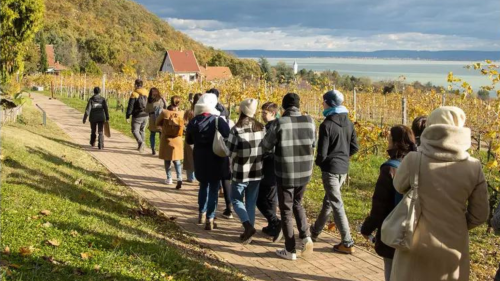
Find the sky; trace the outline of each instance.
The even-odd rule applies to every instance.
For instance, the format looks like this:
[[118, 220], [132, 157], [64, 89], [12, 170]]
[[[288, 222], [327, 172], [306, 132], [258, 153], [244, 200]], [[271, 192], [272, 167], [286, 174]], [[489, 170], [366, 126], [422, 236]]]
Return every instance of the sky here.
[[207, 45], [226, 50], [251, 49], [321, 51], [364, 51], [387, 50], [484, 50], [489, 51], [500, 50], [500, 0], [494, 0], [311, 0], [140, 0], [136, 0], [178, 30]]

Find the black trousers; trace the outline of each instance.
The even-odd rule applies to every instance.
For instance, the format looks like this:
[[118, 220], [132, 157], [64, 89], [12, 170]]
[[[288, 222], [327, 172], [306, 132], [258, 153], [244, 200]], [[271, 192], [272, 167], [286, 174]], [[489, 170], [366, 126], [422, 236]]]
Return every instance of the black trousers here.
[[96, 130], [99, 135], [99, 142], [103, 143], [104, 137], [103, 139], [103, 134], [104, 122], [92, 122], [90, 123], [91, 129], [91, 144], [94, 144], [96, 140], [97, 135], [96, 134]]
[[257, 202], [257, 207], [262, 214], [268, 221], [268, 225], [272, 225], [278, 221], [276, 214], [276, 210], [277, 204], [276, 205], [277, 193], [277, 185], [269, 185], [261, 183], [259, 189], [258, 197]]
[[302, 202], [306, 188], [305, 184], [304, 186], [294, 187], [286, 187], [278, 186], [278, 198], [281, 215], [281, 221], [285, 243], [285, 247], [288, 252], [296, 253], [296, 248], [293, 225], [293, 218], [294, 216], [299, 232], [299, 237], [303, 239], [310, 236], [310, 233], [305, 210], [302, 205]]

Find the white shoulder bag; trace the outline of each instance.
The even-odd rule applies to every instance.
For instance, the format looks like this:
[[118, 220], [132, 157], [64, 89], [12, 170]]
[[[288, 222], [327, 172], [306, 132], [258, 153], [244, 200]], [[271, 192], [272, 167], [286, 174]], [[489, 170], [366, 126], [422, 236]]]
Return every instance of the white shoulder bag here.
[[386, 218], [382, 224], [381, 233], [381, 239], [383, 243], [393, 248], [400, 250], [408, 250], [412, 247], [414, 233], [421, 214], [420, 202], [418, 194], [419, 190], [419, 177], [422, 153], [418, 151], [417, 167], [413, 179], [411, 188], [404, 196], [400, 202]]
[[214, 153], [215, 154], [220, 157], [228, 157], [230, 153], [228, 147], [227, 147], [224, 139], [220, 133], [218, 129], [218, 122], [219, 117], [216, 117], [215, 122], [216, 131], [215, 132], [213, 144], [212, 148]]

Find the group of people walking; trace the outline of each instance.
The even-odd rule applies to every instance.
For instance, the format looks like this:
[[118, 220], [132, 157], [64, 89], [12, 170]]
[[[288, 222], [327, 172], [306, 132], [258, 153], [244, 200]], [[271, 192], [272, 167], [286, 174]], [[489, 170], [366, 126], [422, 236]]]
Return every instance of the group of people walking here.
[[[285, 94], [280, 105], [268, 101], [260, 106], [261, 123], [256, 117], [259, 109], [259, 100], [247, 98], [240, 103], [238, 120], [234, 124], [229, 117], [229, 111], [219, 101], [219, 92], [215, 89], [193, 96], [186, 111], [180, 111], [182, 100], [179, 96], [172, 97], [169, 105], [156, 88], [146, 91], [141, 80], [135, 80], [135, 89], [129, 100], [126, 117], [131, 119], [132, 132], [142, 153], [145, 148], [145, 129], [149, 119], [151, 154], [156, 155], [156, 135], [160, 135], [158, 158], [164, 160], [167, 184], [174, 184], [170, 168], [175, 167], [177, 189], [182, 188], [182, 159], [189, 182], [199, 181], [198, 203], [199, 221], [209, 231], [217, 228], [216, 213], [220, 189], [224, 191], [225, 206], [222, 216], [230, 220], [235, 212], [244, 228], [239, 238], [244, 245], [250, 243], [257, 232], [255, 228], [255, 213], [258, 208], [269, 224], [261, 230], [278, 243], [284, 236], [285, 247], [276, 251], [277, 256], [290, 260], [297, 260], [297, 248], [294, 230], [294, 219], [299, 233], [302, 256], [312, 255], [314, 245], [332, 214], [336, 226], [340, 233], [341, 242], [333, 247], [332, 251], [343, 254], [355, 253], [354, 242], [342, 198], [342, 186], [347, 178], [350, 158], [359, 151], [355, 127], [349, 118], [343, 95], [339, 90], [329, 91], [322, 96], [324, 119], [318, 129], [312, 117], [300, 112], [300, 95], [292, 93]], [[359, 230], [365, 238], [374, 241], [376, 251], [384, 260], [386, 280], [397, 281], [446, 280], [469, 280], [469, 230], [486, 222], [489, 214], [488, 193], [480, 161], [470, 156], [467, 151], [471, 146], [470, 129], [465, 127], [466, 115], [458, 107], [442, 107], [435, 110], [428, 116], [415, 119], [411, 129], [403, 125], [391, 127], [387, 146], [388, 160], [382, 164], [372, 200], [372, 209]], [[421, 208], [410, 250], [393, 249], [382, 242], [382, 225], [384, 221], [413, 186], [415, 170], [418, 177], [418, 194]], [[322, 207], [315, 221], [309, 225], [302, 202], [313, 173], [313, 165], [320, 167], [325, 194]], [[88, 115], [92, 126], [91, 145], [96, 141], [96, 127], [99, 134], [99, 148], [103, 148], [102, 123], [109, 120], [106, 102], [96, 88], [85, 113], [84, 123]]]

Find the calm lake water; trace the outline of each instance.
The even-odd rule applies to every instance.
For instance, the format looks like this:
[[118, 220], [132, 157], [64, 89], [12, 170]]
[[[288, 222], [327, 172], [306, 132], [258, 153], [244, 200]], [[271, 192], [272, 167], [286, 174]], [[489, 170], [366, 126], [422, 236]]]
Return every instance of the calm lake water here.
[[460, 61], [430, 61], [408, 60], [367, 59], [341, 58], [267, 58], [271, 65], [275, 65], [281, 61], [286, 63], [292, 66], [295, 60], [298, 64], [298, 69], [305, 69], [314, 71], [335, 70], [342, 75], [346, 74], [358, 77], [370, 77], [372, 81], [389, 80], [396, 80], [403, 74], [406, 78], [406, 82], [410, 83], [414, 81], [418, 81], [424, 84], [430, 82], [435, 85], [447, 87], [447, 75], [451, 71], [458, 77], [471, 84], [477, 90], [480, 86], [491, 84], [490, 80], [476, 71], [465, 69], [464, 66], [474, 62]]

